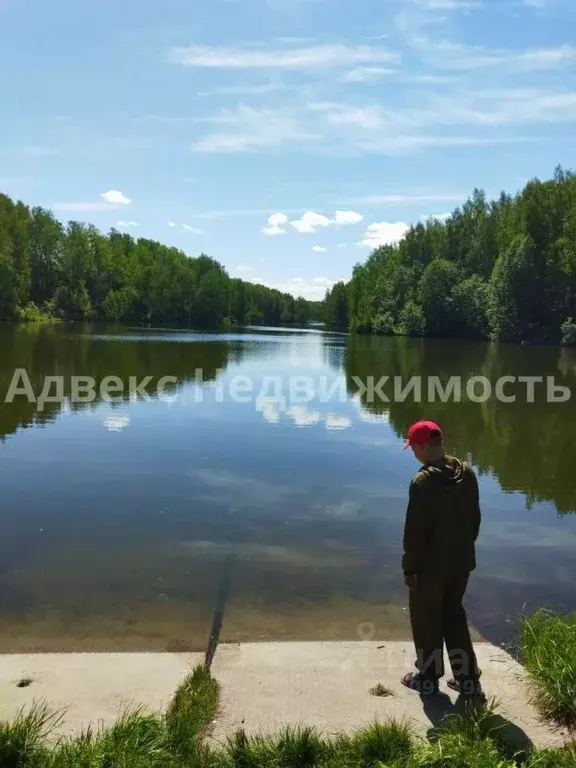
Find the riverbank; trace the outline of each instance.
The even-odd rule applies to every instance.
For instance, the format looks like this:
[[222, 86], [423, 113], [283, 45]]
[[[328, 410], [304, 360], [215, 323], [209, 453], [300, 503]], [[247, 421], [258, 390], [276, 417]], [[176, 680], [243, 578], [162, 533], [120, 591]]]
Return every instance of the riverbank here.
[[[220, 645], [213, 660], [212, 675], [222, 689], [218, 715], [210, 718], [212, 746], [222, 744], [240, 728], [251, 736], [262, 734], [271, 737], [282, 728], [302, 726], [317, 728], [324, 738], [357, 731], [379, 721], [409, 722], [415, 738], [424, 739], [444, 716], [462, 711], [456, 695], [443, 685], [442, 696], [432, 698], [425, 706], [419, 696], [400, 685], [400, 676], [413, 666], [413, 648], [410, 642], [359, 641], [355, 642], [294, 642]], [[143, 711], [152, 714], [166, 711], [176, 689], [190, 669], [203, 663], [203, 654], [61, 654], [7, 655], [0, 657], [0, 720], [13, 721], [21, 707], [28, 709], [34, 702], [44, 701], [50, 711], [62, 713], [54, 731], [61, 736], [72, 737], [90, 725], [93, 729], [112, 727], [122, 709], [131, 704], [143, 706]], [[527, 678], [522, 666], [500, 648], [481, 642], [477, 650], [487, 696], [498, 701], [498, 722], [515, 748], [559, 748], [569, 739], [569, 731], [547, 725], [531, 703]], [[379, 682], [388, 695], [376, 696], [371, 691]]]

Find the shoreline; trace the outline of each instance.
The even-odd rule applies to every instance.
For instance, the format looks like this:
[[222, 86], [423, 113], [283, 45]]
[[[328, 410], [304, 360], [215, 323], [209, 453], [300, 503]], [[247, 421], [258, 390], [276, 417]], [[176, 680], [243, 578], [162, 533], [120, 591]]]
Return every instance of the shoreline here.
[[[91, 653], [193, 653], [205, 651], [214, 628], [214, 606], [177, 606], [173, 609], [167, 604], [161, 604], [154, 612], [137, 614], [97, 615], [86, 620], [64, 621], [56, 617], [42, 621], [0, 621], [0, 654]], [[343, 642], [373, 640], [382, 643], [393, 641], [411, 641], [411, 632], [407, 604], [400, 602], [390, 602], [377, 605], [348, 598], [341, 598], [277, 611], [260, 604], [251, 610], [233, 603], [226, 604], [225, 616], [219, 632], [220, 644], [282, 642]], [[472, 623], [470, 627], [474, 642], [490, 642]]]

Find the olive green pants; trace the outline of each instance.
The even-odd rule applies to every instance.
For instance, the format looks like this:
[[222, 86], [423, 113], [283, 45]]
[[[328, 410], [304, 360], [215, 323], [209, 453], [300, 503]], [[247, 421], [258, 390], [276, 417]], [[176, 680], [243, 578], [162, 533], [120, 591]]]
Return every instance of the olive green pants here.
[[440, 576], [436, 574], [419, 574], [415, 587], [410, 589], [409, 600], [410, 614], [413, 636], [417, 656], [416, 667], [425, 679], [436, 680], [444, 675], [443, 647], [445, 642], [454, 678], [460, 683], [478, 679], [479, 674], [463, 602], [470, 574], [466, 573], [447, 576]]

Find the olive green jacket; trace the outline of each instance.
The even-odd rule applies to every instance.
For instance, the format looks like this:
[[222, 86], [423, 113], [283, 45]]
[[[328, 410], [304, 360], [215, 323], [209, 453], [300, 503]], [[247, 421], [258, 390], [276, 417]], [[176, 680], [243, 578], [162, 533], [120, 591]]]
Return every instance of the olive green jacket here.
[[422, 467], [413, 479], [410, 488], [404, 535], [404, 553], [402, 564], [404, 572], [410, 574], [428, 573], [440, 575], [473, 571], [476, 566], [475, 544], [478, 536], [481, 522], [477, 476], [467, 464], [454, 457], [447, 456], [444, 461]]

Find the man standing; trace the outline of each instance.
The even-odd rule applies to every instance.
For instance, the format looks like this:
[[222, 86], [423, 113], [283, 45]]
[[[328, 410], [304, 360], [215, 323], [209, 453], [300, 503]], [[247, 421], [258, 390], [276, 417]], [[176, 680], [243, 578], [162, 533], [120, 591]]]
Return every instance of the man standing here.
[[479, 680], [480, 675], [469, 631], [463, 600], [471, 571], [476, 568], [475, 547], [481, 520], [478, 485], [474, 472], [466, 463], [445, 454], [441, 429], [435, 422], [421, 420], [410, 427], [405, 449], [410, 447], [422, 466], [411, 483], [404, 535], [404, 554], [402, 564], [405, 582], [409, 589], [410, 616], [417, 657], [417, 673], [407, 673], [401, 681], [404, 685], [423, 694], [432, 694], [438, 692], [438, 681], [444, 675], [443, 648], [445, 641], [454, 677], [448, 683], [449, 687], [466, 696], [483, 696]]

